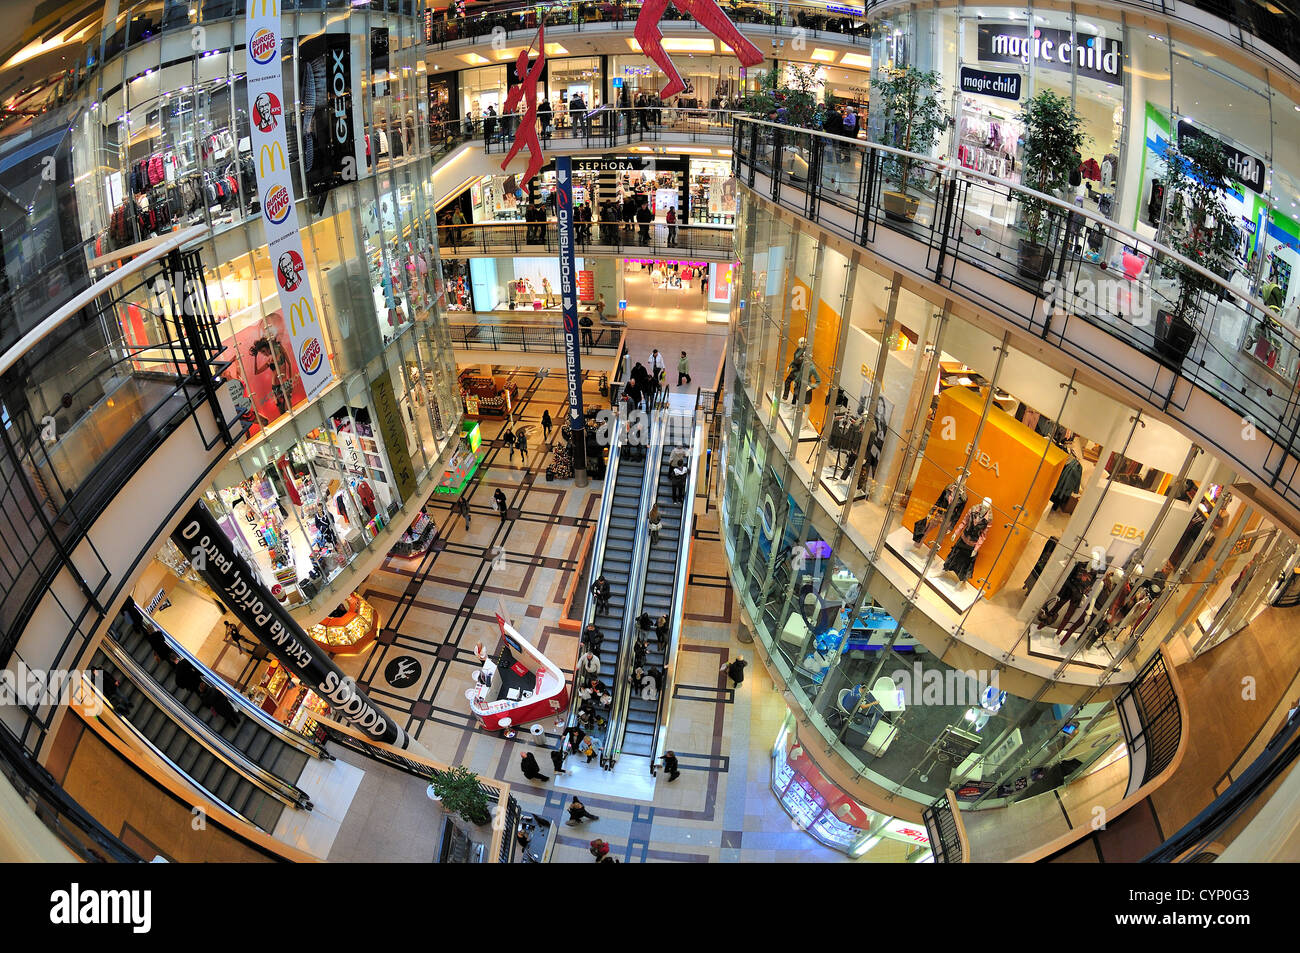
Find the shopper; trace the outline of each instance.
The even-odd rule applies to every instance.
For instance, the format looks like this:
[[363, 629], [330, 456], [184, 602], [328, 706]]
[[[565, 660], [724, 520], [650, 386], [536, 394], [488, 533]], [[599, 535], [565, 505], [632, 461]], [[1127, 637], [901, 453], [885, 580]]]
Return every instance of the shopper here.
[[587, 349], [587, 353], [590, 354], [590, 349], [594, 346], [592, 329], [594, 322], [589, 315], [584, 314], [579, 320], [583, 342], [583, 346]]
[[493, 496], [495, 507], [499, 515], [501, 524], [505, 523], [508, 512], [508, 508], [506, 498], [502, 490], [499, 487], [494, 490]]
[[549, 101], [549, 98], [544, 98], [537, 110], [537, 114], [541, 127], [541, 137], [543, 141], [548, 141], [551, 136], [551, 132], [553, 113], [553, 108]]
[[524, 777], [529, 780], [545, 781], [549, 780], [549, 776], [541, 775], [540, 768], [532, 752], [526, 752], [521, 754], [521, 767]]
[[680, 503], [684, 502], [684, 497], [687, 474], [688, 472], [685, 464], [681, 464], [670, 469], [670, 483], [672, 491], [672, 502], [676, 503]]
[[646, 671], [646, 675], [653, 683], [656, 696], [662, 692], [665, 675], [662, 669], [651, 665]]
[[603, 294], [598, 294], [597, 300], [595, 306], [597, 316], [601, 323], [606, 323], [606, 318], [605, 313], [606, 303]]
[[678, 235], [678, 221], [675, 208], [669, 207], [666, 214], [667, 233], [667, 242], [668, 246], [676, 246]]
[[598, 838], [591, 841], [589, 847], [589, 851], [593, 857], [598, 862], [603, 861], [609, 853], [610, 849], [609, 843], [602, 839]]
[[648, 523], [651, 537], [651, 547], [658, 544], [662, 527], [662, 523], [657, 503], [652, 506], [652, 510], [650, 511]]
[[665, 367], [663, 358], [657, 348], [654, 348], [649, 359], [649, 370], [652, 375], [656, 377], [662, 373]]
[[667, 751], [662, 759], [663, 766], [665, 771], [668, 775], [668, 782], [676, 781], [680, 773], [677, 758], [674, 751]]
[[679, 389], [684, 383], [688, 385], [691, 383], [691, 376], [689, 372], [689, 364], [686, 351], [681, 351], [677, 366], [678, 372], [678, 383]]
[[648, 643], [644, 634], [638, 632], [633, 645], [633, 657], [634, 667], [640, 668], [644, 665], [647, 659], [648, 651]]
[[707, 269], [702, 269], [700, 273], [700, 284], [702, 297], [707, 297], [708, 278]]
[[557, 749], [550, 751], [550, 755], [553, 765], [553, 773], [559, 775], [568, 773], [563, 767], [564, 762], [566, 757], [564, 751]]
[[669, 617], [665, 614], [661, 614], [656, 621], [654, 629], [658, 646], [662, 651], [666, 651], [668, 642], [669, 630]]
[[654, 626], [654, 620], [647, 611], [643, 610], [637, 620], [638, 627], [643, 632], [648, 632], [653, 630]]
[[650, 245], [650, 226], [654, 219], [654, 215], [649, 206], [648, 201], [642, 201], [639, 208], [635, 214], [635, 219], [639, 226], [639, 240], [641, 244]]
[[585, 646], [594, 654], [598, 655], [600, 651], [600, 647], [603, 642], [603, 634], [594, 623], [589, 623], [585, 629], [582, 641]]
[[721, 667], [720, 672], [724, 672], [732, 682], [734, 687], [738, 687], [743, 683], [744, 671], [747, 663], [743, 656], [737, 656], [737, 657]]
[[553, 421], [548, 410], [544, 410], [541, 421], [541, 423], [544, 433], [544, 438], [545, 442], [549, 443], [551, 438], [551, 433], [553, 426]]
[[577, 672], [582, 676], [599, 676], [601, 668], [600, 659], [588, 650], [580, 655], [576, 663]]
[[470, 530], [471, 520], [471, 513], [469, 505], [465, 497], [461, 495], [454, 506], [454, 513], [463, 517], [465, 521], [465, 528], [467, 532]]
[[527, 438], [526, 431], [520, 429], [516, 435], [516, 447], [519, 451], [521, 456], [521, 462], [526, 465], [528, 452]]
[[596, 602], [596, 611], [600, 614], [607, 614], [609, 610], [610, 596], [610, 585], [602, 573], [591, 585], [591, 592]]

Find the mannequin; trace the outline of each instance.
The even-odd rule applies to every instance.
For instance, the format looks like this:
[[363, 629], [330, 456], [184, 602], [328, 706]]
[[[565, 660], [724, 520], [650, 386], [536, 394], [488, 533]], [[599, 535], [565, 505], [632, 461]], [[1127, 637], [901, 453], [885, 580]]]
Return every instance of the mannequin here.
[[[1062, 624], [1070, 619], [1085, 597], [1092, 583], [1095, 574], [1086, 561], [1081, 561], [1076, 563], [1070, 574], [1057, 594], [1048, 600], [1038, 614], [1035, 624], [1035, 632], [1049, 625], [1055, 628], [1059, 619]], [[1067, 607], [1063, 617], [1059, 614], [1062, 607]]]
[[878, 398], [872, 422], [872, 430], [867, 444], [864, 462], [864, 472], [869, 471], [870, 479], [875, 479], [875, 474], [878, 467], [888, 425], [888, 415], [886, 402], [883, 396]]
[[1150, 610], [1156, 598], [1162, 590], [1162, 586], [1156, 582], [1150, 582], [1138, 589], [1125, 613], [1113, 630], [1114, 637], [1118, 639], [1122, 631], [1125, 637], [1140, 627]]
[[988, 534], [992, 520], [992, 498], [985, 497], [982, 501], [971, 508], [957, 525], [952, 534], [953, 544], [944, 563], [944, 570], [953, 573], [964, 586], [971, 575], [977, 555]]
[[1101, 591], [1095, 604], [1105, 609], [1094, 622], [1085, 642], [1085, 647], [1090, 647], [1100, 639], [1104, 638], [1118, 618], [1126, 602], [1131, 585], [1122, 569], [1114, 569], [1106, 574]]
[[1092, 581], [1082, 600], [1082, 611], [1078, 612], [1065, 628], [1059, 644], [1064, 645], [1072, 636], [1081, 623], [1086, 624], [1093, 616], [1097, 605], [1100, 601], [1101, 594], [1108, 574], [1094, 573]]
[[806, 343], [806, 337], [800, 337], [795, 351], [790, 361], [784, 381], [782, 396], [782, 400], [789, 400], [792, 388], [799, 378], [807, 348]]
[[961, 517], [965, 508], [967, 496], [966, 491], [960, 481], [950, 483], [940, 494], [926, 516], [916, 522], [913, 528], [913, 545], [917, 548], [923, 548], [923, 541], [932, 525], [938, 525], [940, 538], [949, 524]]

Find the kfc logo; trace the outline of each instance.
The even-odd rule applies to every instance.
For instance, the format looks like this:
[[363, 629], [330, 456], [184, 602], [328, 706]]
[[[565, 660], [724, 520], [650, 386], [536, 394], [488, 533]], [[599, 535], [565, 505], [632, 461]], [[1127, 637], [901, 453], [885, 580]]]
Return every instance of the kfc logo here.
[[283, 110], [280, 101], [273, 93], [263, 92], [256, 97], [253, 108], [253, 122], [262, 133], [271, 133], [276, 127]]
[[292, 292], [298, 289], [302, 283], [303, 277], [304, 263], [300, 254], [292, 249], [280, 255], [277, 264], [276, 275], [280, 288], [286, 292]]

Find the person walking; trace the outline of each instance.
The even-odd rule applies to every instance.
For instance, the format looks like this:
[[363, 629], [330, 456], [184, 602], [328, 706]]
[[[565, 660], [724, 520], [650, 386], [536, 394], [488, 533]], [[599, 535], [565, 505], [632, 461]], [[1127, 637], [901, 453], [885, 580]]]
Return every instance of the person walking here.
[[469, 505], [465, 497], [461, 496], [457, 501], [454, 507], [455, 514], [463, 516], [465, 523], [465, 528], [467, 532], [470, 530], [471, 518], [471, 513]]
[[654, 348], [649, 359], [649, 371], [652, 377], [657, 377], [664, 371], [665, 367], [663, 358], [657, 348]]
[[597, 300], [595, 306], [598, 319], [604, 324], [606, 320], [605, 314], [606, 302], [603, 294], [598, 294]]
[[700, 276], [701, 295], [707, 299], [708, 276], [706, 269], [701, 269]]
[[526, 752], [521, 754], [521, 768], [525, 778], [529, 780], [545, 781], [549, 780], [549, 776], [541, 775], [540, 768], [532, 752]]
[[528, 449], [526, 431], [520, 429], [516, 435], [515, 447], [519, 450], [521, 457], [521, 461], [526, 467], [527, 461]]
[[599, 820], [598, 816], [590, 813], [575, 794], [567, 808], [569, 816], [569, 825], [576, 824], [584, 820]]
[[744, 669], [748, 664], [742, 655], [737, 657], [721, 667], [720, 672], [724, 672], [732, 682], [734, 687], [738, 687], [742, 684], [744, 676]]
[[555, 749], [550, 752], [550, 756], [553, 764], [553, 773], [557, 775], [569, 773], [563, 767], [564, 762], [566, 757], [564, 751], [559, 749]]
[[650, 511], [648, 523], [651, 536], [651, 546], [657, 545], [659, 541], [662, 524], [657, 503], [652, 506], [652, 510]]
[[500, 523], [504, 524], [506, 520], [508, 511], [507, 501], [505, 495], [499, 486], [493, 493], [494, 503], [500, 518]]
[[544, 142], [550, 140], [553, 115], [553, 109], [548, 97], [543, 99], [543, 102], [538, 106], [537, 113], [541, 128], [541, 138]]
[[667, 751], [662, 759], [663, 767], [668, 776], [668, 782], [676, 781], [680, 773], [677, 758], [674, 751]]
[[688, 385], [691, 383], [691, 376], [689, 372], [689, 364], [686, 351], [682, 350], [677, 364], [678, 376], [678, 383], [679, 389], [684, 383]]
[[598, 838], [591, 841], [589, 847], [589, 852], [597, 862], [603, 862], [608, 855], [610, 850], [610, 844], [602, 839]]
[[678, 221], [675, 209], [670, 206], [666, 212], [667, 236], [667, 242], [668, 246], [676, 246], [678, 237]]
[[553, 421], [548, 410], [544, 410], [541, 423], [544, 433], [544, 438], [545, 442], [549, 443], [551, 438], [551, 433], [553, 426]]

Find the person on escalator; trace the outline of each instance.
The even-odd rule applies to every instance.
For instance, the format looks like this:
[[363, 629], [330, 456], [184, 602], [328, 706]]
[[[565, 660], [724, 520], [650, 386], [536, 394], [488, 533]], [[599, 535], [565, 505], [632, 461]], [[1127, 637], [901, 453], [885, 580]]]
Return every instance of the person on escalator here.
[[604, 637], [602, 633], [594, 623], [589, 623], [585, 630], [582, 641], [591, 653], [599, 655], [601, 645]]
[[591, 589], [592, 594], [596, 602], [596, 611], [600, 614], [608, 614], [610, 606], [610, 586], [602, 572], [592, 584]]
[[639, 632], [634, 642], [633, 651], [633, 656], [634, 666], [640, 667], [644, 665], [648, 652], [648, 643], [643, 633]]
[[580, 655], [577, 661], [577, 670], [580, 675], [587, 676], [599, 676], [601, 667], [600, 659], [590, 651], [586, 651]]
[[202, 679], [197, 669], [186, 659], [180, 657], [175, 664], [175, 676], [178, 687], [197, 693], [201, 690]]
[[658, 507], [656, 502], [649, 515], [648, 524], [651, 546], [654, 546], [658, 544], [662, 527], [662, 523]]
[[667, 614], [662, 614], [656, 621], [654, 629], [658, 646], [661, 650], [666, 651], [668, 642], [669, 630], [669, 620]]
[[637, 619], [638, 627], [644, 632], [650, 632], [654, 627], [654, 620], [647, 611], [643, 611]]

